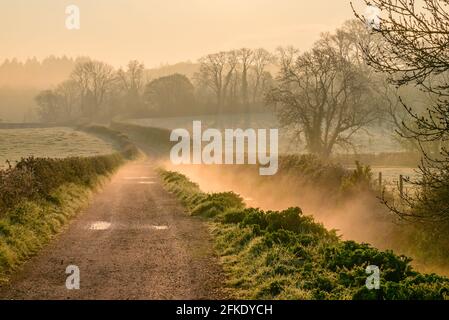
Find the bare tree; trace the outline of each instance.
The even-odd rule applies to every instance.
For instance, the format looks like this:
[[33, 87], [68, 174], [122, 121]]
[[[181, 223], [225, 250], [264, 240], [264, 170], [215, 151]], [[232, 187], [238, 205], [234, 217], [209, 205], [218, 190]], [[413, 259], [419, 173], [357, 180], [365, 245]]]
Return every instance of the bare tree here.
[[229, 86], [228, 86], [226, 102], [227, 106], [231, 109], [240, 106], [242, 95], [241, 97], [242, 80], [243, 82], [241, 75], [237, 69], [237, 67], [231, 75]]
[[88, 61], [76, 65], [74, 70], [71, 75], [71, 79], [77, 84], [80, 94], [81, 111], [84, 116], [91, 118], [100, 113], [107, 94], [113, 81], [114, 81], [115, 77], [114, 71], [112, 67], [102, 62], [96, 61]]
[[[423, 90], [436, 96], [438, 100], [428, 108], [425, 114], [420, 114], [400, 100], [411, 121], [402, 123], [404, 131], [402, 136], [414, 139], [421, 146], [429, 142], [441, 142], [441, 150], [437, 153], [429, 153], [422, 147], [424, 157], [420, 168], [421, 178], [412, 182], [417, 185], [417, 192], [412, 196], [405, 195], [402, 200], [402, 209], [390, 204], [384, 199], [387, 206], [402, 217], [430, 221], [449, 221], [449, 152], [446, 145], [449, 140], [449, 82], [447, 77], [449, 69], [449, 19], [448, 0], [421, 0], [422, 5], [418, 5], [415, 0], [366, 0], [366, 5], [376, 5], [382, 12], [382, 17], [379, 25], [372, 29], [373, 36], [377, 36], [380, 40], [364, 47], [365, 58], [372, 67], [389, 75], [389, 81], [396, 86], [417, 85]], [[364, 16], [355, 12], [356, 16], [361, 20], [365, 20]]]
[[125, 109], [125, 113], [137, 115], [141, 115], [145, 112], [142, 98], [143, 90], [145, 83], [145, 69], [144, 65], [136, 60], [131, 60], [127, 66], [127, 70], [119, 69], [117, 73], [118, 82], [119, 82], [118, 88], [123, 94], [122, 98], [123, 108]]
[[144, 95], [145, 101], [148, 107], [159, 114], [168, 115], [170, 116], [182, 114], [187, 110], [191, 109], [194, 104], [194, 88], [190, 81], [186, 76], [179, 74], [175, 74], [159, 78], [152, 81], [146, 85]]
[[[364, 0], [366, 4], [378, 7], [386, 18], [380, 18], [380, 26], [372, 28], [373, 35], [377, 36], [378, 41], [373, 42], [368, 46], [364, 46], [363, 50], [369, 64], [378, 70], [394, 76], [389, 79], [397, 85], [403, 85], [412, 82], [419, 84], [428, 90], [441, 94], [448, 95], [448, 87], [441, 84], [434, 86], [428, 77], [442, 74], [449, 70], [449, 54], [447, 47], [449, 40], [449, 14], [447, 10], [448, 0], [421, 0], [423, 4], [420, 8], [414, 0]], [[362, 15], [355, 13], [359, 19], [366, 20]]]
[[38, 106], [38, 115], [41, 121], [49, 123], [54, 123], [59, 121], [61, 115], [60, 100], [58, 95], [52, 90], [44, 90], [38, 94], [35, 98], [35, 100]]
[[79, 94], [77, 84], [72, 80], [66, 80], [60, 84], [56, 87], [55, 92], [59, 98], [59, 102], [64, 113], [64, 117], [66, 121], [73, 121], [80, 111], [78, 110], [79, 104]]
[[211, 89], [214, 93], [216, 97], [217, 108], [218, 113], [221, 113], [223, 107], [228, 93], [229, 86], [231, 82], [233, 74], [237, 66], [238, 58], [235, 51], [231, 51], [229, 52], [221, 52], [214, 54], [210, 54], [199, 59], [200, 67], [199, 73], [195, 75], [197, 81]]
[[336, 145], [344, 147], [352, 146], [351, 139], [355, 133], [363, 128], [376, 118], [378, 109], [373, 102], [373, 83], [364, 69], [355, 60], [354, 45], [348, 39], [343, 32], [338, 32], [334, 35], [325, 34], [316, 44], [312, 50], [303, 54], [292, 48], [283, 49], [279, 50], [279, 59], [281, 70], [277, 78], [278, 86], [267, 95], [267, 102], [277, 104], [277, 110], [281, 124], [296, 131], [299, 137], [304, 136], [307, 148], [311, 152], [327, 159]]
[[254, 54], [252, 50], [245, 48], [243, 48], [238, 51], [238, 55], [239, 61], [241, 68], [241, 89], [242, 103], [245, 109], [246, 114], [248, 111], [249, 106], [248, 87], [248, 73], [254, 61]]
[[275, 62], [275, 56], [263, 48], [260, 48], [254, 51], [254, 56], [253, 60], [254, 60], [252, 67], [253, 80], [252, 93], [252, 103], [255, 104], [261, 90], [264, 86], [264, 84], [267, 79], [267, 74], [266, 67]]
[[145, 68], [143, 64], [136, 60], [133, 60], [128, 63], [126, 72], [122, 69], [118, 69], [117, 75], [120, 80], [121, 84], [125, 91], [135, 94], [139, 94], [142, 90], [144, 85], [144, 72]]

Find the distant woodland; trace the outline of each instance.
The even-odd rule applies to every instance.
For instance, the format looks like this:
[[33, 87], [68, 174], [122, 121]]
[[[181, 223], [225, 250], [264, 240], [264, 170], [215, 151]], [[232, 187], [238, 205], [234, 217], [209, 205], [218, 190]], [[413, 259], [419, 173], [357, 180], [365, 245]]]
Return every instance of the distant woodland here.
[[[69, 78], [76, 65], [81, 64], [91, 59], [87, 57], [70, 58], [65, 56], [61, 57], [50, 56], [42, 60], [33, 58], [22, 61], [15, 59], [6, 59], [0, 62], [0, 120], [6, 122], [34, 122], [42, 120], [38, 113], [38, 106], [35, 98], [42, 90], [53, 89]], [[198, 69], [198, 65], [193, 63], [186, 62], [172, 65], [166, 65], [153, 69], [145, 69], [145, 79], [152, 79], [177, 73], [185, 75], [190, 78]]]

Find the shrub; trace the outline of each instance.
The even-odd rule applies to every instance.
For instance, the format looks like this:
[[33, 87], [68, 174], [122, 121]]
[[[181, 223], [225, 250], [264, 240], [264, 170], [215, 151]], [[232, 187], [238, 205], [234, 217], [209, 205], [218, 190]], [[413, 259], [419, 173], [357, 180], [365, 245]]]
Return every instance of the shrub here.
[[10, 167], [4, 170], [0, 170], [0, 218], [4, 215], [5, 211], [27, 200], [39, 201], [37, 200], [55, 201], [55, 198], [51, 196], [52, 192], [64, 184], [71, 183], [88, 187], [93, 187], [97, 180], [98, 176], [108, 175], [121, 165], [127, 159], [132, 159], [138, 156], [138, 150], [130, 141], [119, 133], [100, 126], [88, 127], [84, 130], [99, 132], [106, 134], [111, 138], [115, 139], [122, 149], [118, 152], [108, 155], [88, 157], [72, 157], [60, 159], [40, 158], [29, 157], [21, 159], [15, 167]]
[[12, 270], [47, 242], [53, 235], [57, 233], [69, 218], [75, 215], [77, 211], [88, 198], [89, 192], [103, 176], [109, 175], [128, 159], [133, 159], [139, 155], [138, 149], [124, 136], [105, 127], [97, 126], [83, 129], [99, 134], [106, 135], [118, 144], [120, 151], [109, 155], [86, 157], [71, 157], [63, 159], [37, 158], [32, 157], [21, 159], [15, 167], [10, 167], [4, 170], [0, 170], [0, 281], [5, 280], [5, 276]]
[[[194, 213], [213, 219], [212, 227], [217, 249], [223, 258], [224, 264], [230, 278], [230, 283], [237, 297], [249, 299], [271, 299], [276, 298], [305, 299], [449, 299], [449, 279], [433, 275], [424, 275], [413, 271], [410, 265], [411, 259], [404, 256], [399, 256], [390, 251], [381, 251], [366, 244], [349, 241], [341, 241], [334, 230], [328, 231], [320, 224], [315, 222], [312, 217], [303, 215], [301, 208], [290, 208], [283, 211], [265, 211], [254, 208], [244, 208], [241, 198], [232, 193], [206, 194], [201, 192], [198, 186], [179, 173], [160, 171], [165, 184], [169, 190], [175, 190], [177, 194], [182, 195], [187, 207]], [[367, 275], [365, 270], [368, 265], [377, 265], [381, 271], [381, 290], [368, 290], [365, 285]], [[364, 169], [355, 174], [358, 178], [351, 181], [363, 181], [369, 171]]]
[[314, 185], [326, 187], [327, 188], [331, 186], [340, 186], [343, 179], [347, 172], [341, 165], [329, 162], [326, 162], [314, 155], [282, 155], [279, 160], [279, 172], [283, 173], [290, 176], [298, 176], [305, 183], [310, 183]]
[[360, 190], [370, 190], [372, 186], [372, 182], [373, 176], [370, 166], [365, 166], [356, 161], [356, 169], [352, 171], [348, 174], [344, 176], [341, 183], [340, 190], [343, 194], [348, 193], [355, 191], [360, 192]]
[[195, 206], [191, 212], [192, 215], [199, 215], [207, 217], [214, 217], [220, 214], [222, 214], [228, 209], [243, 208], [244, 205], [243, 200], [240, 196], [232, 192], [225, 192], [221, 193], [217, 193], [209, 194], [205, 197], [202, 200], [199, 204]]

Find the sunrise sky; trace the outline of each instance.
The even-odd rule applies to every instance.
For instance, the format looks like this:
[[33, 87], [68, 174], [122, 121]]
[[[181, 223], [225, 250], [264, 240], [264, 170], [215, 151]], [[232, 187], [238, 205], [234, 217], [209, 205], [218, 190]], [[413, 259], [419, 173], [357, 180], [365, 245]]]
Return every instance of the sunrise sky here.
[[[273, 49], [280, 45], [293, 45], [303, 49], [309, 48], [322, 31], [331, 31], [353, 16], [349, 0], [151, 0], [75, 0], [71, 1], [49, 0], [0, 0], [0, 60], [16, 57], [22, 60], [34, 56], [40, 59], [51, 54], [72, 56], [85, 55], [108, 62], [116, 66], [121, 66], [131, 59], [137, 59], [144, 62], [148, 67], [154, 67], [164, 63], [173, 63], [189, 60], [194, 61], [204, 54], [241, 47]], [[65, 7], [70, 4], [79, 5], [81, 17], [81, 30], [68, 30], [65, 26]], [[361, 4], [362, 0], [352, 0], [356, 4]]]

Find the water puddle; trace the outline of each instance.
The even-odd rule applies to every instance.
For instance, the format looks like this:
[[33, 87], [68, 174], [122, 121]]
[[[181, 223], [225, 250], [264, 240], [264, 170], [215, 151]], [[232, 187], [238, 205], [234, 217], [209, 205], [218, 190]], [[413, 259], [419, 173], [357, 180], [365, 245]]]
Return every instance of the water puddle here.
[[98, 221], [93, 223], [92, 223], [89, 228], [89, 230], [106, 230], [110, 228], [111, 227], [111, 223], [103, 221]]
[[164, 225], [152, 225], [147, 227], [150, 229], [155, 230], [167, 230], [168, 228], [168, 226]]
[[[132, 224], [131, 225], [123, 223], [115, 223], [114, 226], [114, 230], [159, 230], [157, 231], [163, 230], [167, 230], [169, 227], [166, 225], [154, 225], [142, 224], [138, 225]], [[92, 223], [91, 223], [88, 228], [90, 230], [100, 231], [110, 229], [112, 225], [111, 223], [104, 221], [97, 221]]]
[[141, 176], [139, 177], [124, 177], [125, 180], [139, 180], [150, 179], [154, 179], [154, 176]]

